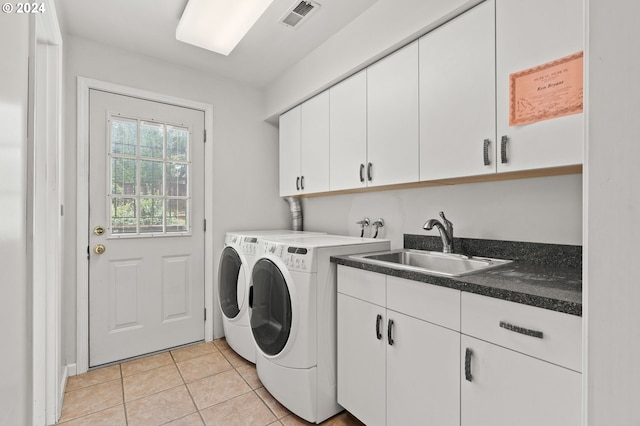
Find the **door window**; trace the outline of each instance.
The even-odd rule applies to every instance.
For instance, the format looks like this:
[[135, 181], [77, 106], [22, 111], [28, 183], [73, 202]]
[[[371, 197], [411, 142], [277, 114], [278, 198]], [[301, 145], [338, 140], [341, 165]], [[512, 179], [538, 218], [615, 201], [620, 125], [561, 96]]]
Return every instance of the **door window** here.
[[225, 247], [222, 252], [219, 267], [219, 296], [221, 308], [225, 316], [230, 319], [235, 318], [240, 311], [237, 298], [238, 282], [242, 262], [237, 252], [231, 247]]
[[108, 155], [111, 161], [108, 161], [110, 221], [109, 236], [185, 235], [190, 233], [190, 163], [189, 159], [190, 145], [190, 129], [177, 125], [124, 117], [120, 114], [111, 114], [108, 127], [110, 144]]
[[286, 344], [290, 335], [292, 320], [291, 298], [286, 281], [278, 267], [271, 261], [267, 259], [260, 259], [255, 264], [252, 275], [253, 289], [253, 304], [250, 322], [254, 339], [261, 350], [268, 355], [276, 355], [282, 351]]

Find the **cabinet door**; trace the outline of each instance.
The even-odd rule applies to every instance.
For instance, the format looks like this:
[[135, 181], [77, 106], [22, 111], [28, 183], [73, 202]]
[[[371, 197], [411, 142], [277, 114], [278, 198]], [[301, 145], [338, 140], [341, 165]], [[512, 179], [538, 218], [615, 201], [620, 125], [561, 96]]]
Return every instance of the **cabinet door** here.
[[[500, 426], [579, 426], [581, 422], [581, 374], [550, 363], [473, 338], [462, 335], [461, 346], [461, 426], [485, 425]], [[471, 350], [469, 372], [472, 376], [469, 382], [465, 375], [465, 361], [467, 349]]]
[[301, 193], [313, 193], [329, 191], [329, 92], [326, 91], [301, 104], [301, 175], [300, 180]]
[[361, 72], [338, 84], [330, 89], [330, 190], [336, 190], [352, 189], [366, 186], [367, 144], [367, 89], [366, 70]]
[[460, 381], [459, 373], [460, 333], [392, 311], [387, 311], [388, 321], [394, 321], [391, 333], [393, 345], [387, 344], [387, 425], [422, 425], [460, 426]]
[[299, 195], [300, 160], [301, 126], [301, 107], [299, 106], [279, 116], [279, 163], [280, 185], [280, 196]]
[[[488, 0], [419, 39], [420, 55], [420, 181], [496, 173], [495, 153], [495, 40], [495, 4], [493, 0]], [[487, 153], [485, 158], [485, 140]]]
[[[385, 321], [385, 311], [382, 307], [342, 294], [338, 292], [337, 363], [337, 395], [338, 403], [367, 425], [372, 426], [385, 424], [385, 335], [384, 331]], [[376, 325], [379, 325], [380, 340], [376, 334]]]
[[519, 1], [507, 0], [496, 0], [497, 128], [497, 137], [507, 136], [507, 163], [498, 162], [498, 171], [503, 172], [577, 164], [583, 164], [583, 114], [571, 115], [519, 126], [509, 126], [509, 75], [527, 69], [564, 57], [583, 50], [583, 2], [579, 0], [523, 0]]
[[371, 165], [371, 180], [368, 186], [375, 186], [414, 182], [419, 180], [418, 99], [418, 42], [414, 42], [367, 68], [368, 121], [368, 161]]

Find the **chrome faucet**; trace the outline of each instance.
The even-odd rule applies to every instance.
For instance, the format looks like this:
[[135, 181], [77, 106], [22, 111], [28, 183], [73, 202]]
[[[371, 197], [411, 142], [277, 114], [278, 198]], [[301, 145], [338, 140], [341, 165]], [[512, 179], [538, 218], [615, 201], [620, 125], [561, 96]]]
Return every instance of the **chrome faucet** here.
[[423, 225], [423, 229], [429, 231], [435, 226], [438, 230], [440, 234], [442, 240], [443, 246], [443, 253], [453, 253], [454, 249], [453, 230], [453, 225], [445, 216], [443, 212], [438, 213], [442, 219], [442, 223], [435, 219], [430, 219]]

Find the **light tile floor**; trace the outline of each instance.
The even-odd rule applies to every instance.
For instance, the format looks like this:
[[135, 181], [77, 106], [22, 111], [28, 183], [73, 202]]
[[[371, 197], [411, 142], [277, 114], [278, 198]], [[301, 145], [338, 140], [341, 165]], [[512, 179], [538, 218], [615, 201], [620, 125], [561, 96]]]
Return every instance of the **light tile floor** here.
[[[291, 413], [274, 399], [262, 385], [257, 375], [255, 366], [238, 355], [229, 347], [223, 338], [212, 342], [205, 342], [90, 371], [84, 374], [70, 377], [66, 387], [62, 413], [59, 423], [68, 426], [108, 426], [171, 425], [175, 426], [210, 425], [232, 426], [236, 425], [259, 426], [274, 425], [283, 426], [311, 424]], [[321, 424], [331, 426], [363, 426], [360, 422], [345, 411]]]

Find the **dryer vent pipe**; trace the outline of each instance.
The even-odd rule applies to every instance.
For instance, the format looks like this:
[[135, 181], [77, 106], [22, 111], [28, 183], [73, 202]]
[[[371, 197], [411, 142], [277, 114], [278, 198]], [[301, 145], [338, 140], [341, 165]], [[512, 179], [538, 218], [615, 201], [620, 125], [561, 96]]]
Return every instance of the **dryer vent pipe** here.
[[295, 231], [303, 231], [303, 218], [301, 202], [299, 198], [293, 197], [285, 197], [284, 199], [288, 202], [291, 215], [292, 219], [292, 229]]

